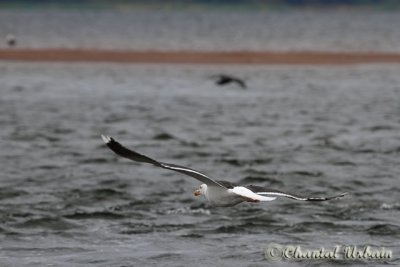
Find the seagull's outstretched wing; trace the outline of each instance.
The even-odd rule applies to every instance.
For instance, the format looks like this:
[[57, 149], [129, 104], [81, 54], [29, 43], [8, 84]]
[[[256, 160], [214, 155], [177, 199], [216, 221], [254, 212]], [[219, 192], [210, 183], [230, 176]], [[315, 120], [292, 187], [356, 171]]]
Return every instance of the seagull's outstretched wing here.
[[337, 199], [343, 197], [349, 193], [342, 193], [334, 196], [326, 197], [305, 197], [292, 194], [286, 193], [280, 191], [259, 186], [251, 185], [245, 187], [250, 190], [256, 194], [261, 196], [272, 197], [285, 197], [290, 198], [295, 200], [306, 201], [325, 201]]
[[242, 79], [236, 78], [231, 80], [235, 82], [243, 89], [246, 89], [247, 88], [246, 84]]
[[138, 153], [127, 148], [123, 146], [118, 142], [111, 137], [106, 136], [102, 135], [102, 139], [106, 144], [108, 148], [109, 148], [118, 155], [137, 162], [142, 162], [152, 164], [158, 167], [175, 171], [185, 174], [194, 178], [210, 186], [218, 186], [225, 189], [227, 188], [220, 183], [197, 171], [186, 167], [173, 164], [165, 163], [157, 161], [146, 156]]
[[272, 201], [276, 199], [276, 197], [274, 196], [265, 196], [258, 194], [254, 192], [248, 188], [244, 186], [236, 186], [227, 190], [230, 192], [236, 194], [248, 200], [251, 200], [251, 202], [268, 201]]

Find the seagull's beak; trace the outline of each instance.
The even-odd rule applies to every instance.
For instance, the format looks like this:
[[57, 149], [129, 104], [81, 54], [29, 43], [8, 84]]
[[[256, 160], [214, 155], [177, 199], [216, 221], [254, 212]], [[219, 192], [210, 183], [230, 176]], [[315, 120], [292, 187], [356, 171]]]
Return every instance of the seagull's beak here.
[[201, 193], [199, 189], [195, 190], [193, 193], [195, 197], [196, 195], [196, 197], [201, 195]]

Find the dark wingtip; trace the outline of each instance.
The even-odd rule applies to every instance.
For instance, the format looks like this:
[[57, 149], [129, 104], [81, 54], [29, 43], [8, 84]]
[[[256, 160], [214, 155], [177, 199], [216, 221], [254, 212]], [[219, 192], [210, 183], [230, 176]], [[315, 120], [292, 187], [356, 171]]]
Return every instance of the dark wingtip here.
[[345, 196], [350, 195], [350, 193], [349, 192], [345, 192], [343, 193], [342, 193], [336, 196], [336, 198], [341, 198]]
[[351, 195], [347, 192], [346, 192], [330, 197], [323, 198], [315, 197], [316, 198], [312, 197], [305, 199], [308, 201], [326, 201], [338, 199], [343, 197], [347, 195]]

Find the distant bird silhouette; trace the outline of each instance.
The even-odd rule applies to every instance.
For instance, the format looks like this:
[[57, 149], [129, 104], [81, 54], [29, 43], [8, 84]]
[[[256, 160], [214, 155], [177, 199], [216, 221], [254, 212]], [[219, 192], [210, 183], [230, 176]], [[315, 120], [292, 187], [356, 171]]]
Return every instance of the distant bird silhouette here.
[[11, 34], [7, 34], [5, 38], [8, 46], [11, 47], [17, 46], [16, 45], [16, 40], [15, 36]]
[[239, 85], [242, 89], [246, 89], [247, 87], [245, 83], [242, 79], [233, 76], [222, 74], [221, 75], [217, 75], [213, 76], [211, 76], [217, 80], [215, 81], [216, 85], [218, 85], [223, 86], [231, 83], [235, 83]]

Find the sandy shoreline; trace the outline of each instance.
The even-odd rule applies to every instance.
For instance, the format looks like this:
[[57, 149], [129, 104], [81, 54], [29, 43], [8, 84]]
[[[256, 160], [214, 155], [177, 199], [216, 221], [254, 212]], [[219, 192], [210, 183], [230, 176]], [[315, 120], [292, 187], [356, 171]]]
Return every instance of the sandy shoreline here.
[[385, 63], [400, 63], [400, 53], [368, 52], [359, 53], [355, 52], [310, 52], [306, 51], [302, 52], [275, 52], [271, 51], [257, 52], [244, 51], [226, 52], [179, 51], [139, 51], [129, 50], [125, 51], [73, 49], [19, 49], [12, 48], [8, 49], [0, 49], [0, 60], [9, 61], [59, 62], [103, 62], [136, 63], [165, 63], [188, 64], [320, 64], [329, 65], [352, 64]]

